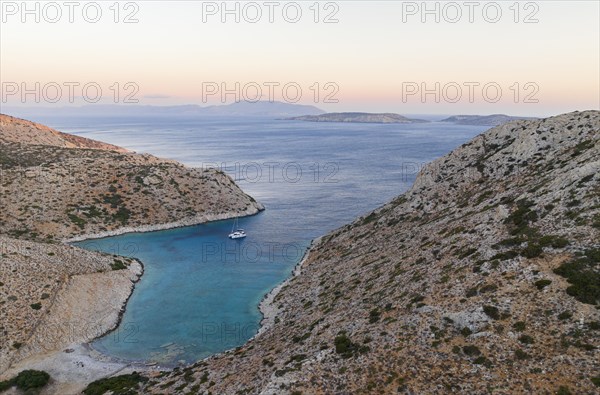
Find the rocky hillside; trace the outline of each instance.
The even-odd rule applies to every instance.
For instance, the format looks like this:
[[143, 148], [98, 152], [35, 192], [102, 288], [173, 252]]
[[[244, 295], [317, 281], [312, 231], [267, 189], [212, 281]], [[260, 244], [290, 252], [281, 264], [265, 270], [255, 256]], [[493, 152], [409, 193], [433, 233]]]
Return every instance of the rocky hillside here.
[[600, 111], [585, 111], [540, 120], [512, 122], [492, 129], [423, 168], [411, 190], [370, 214], [320, 239], [313, 247], [300, 272], [275, 297], [270, 309], [276, 314], [272, 325], [245, 346], [168, 374], [152, 377], [142, 385], [144, 393], [289, 394], [455, 393], [459, 394], [510, 393], [598, 393], [600, 382], [600, 176]]
[[60, 132], [43, 125], [6, 115], [0, 114], [0, 143], [4, 145], [11, 143], [17, 143], [33, 145], [43, 145], [64, 148], [83, 148], [105, 150], [110, 150], [120, 152], [127, 152], [127, 150], [121, 147], [73, 135]]
[[61, 240], [93, 234], [103, 234], [177, 226], [242, 215], [253, 214], [263, 209], [262, 205], [241, 191], [228, 176], [219, 171], [188, 168], [177, 162], [133, 153], [119, 147], [62, 133], [41, 125], [0, 114], [0, 258], [0, 375], [12, 365], [29, 357], [62, 349], [70, 344], [86, 342], [114, 328], [125, 303], [142, 271], [141, 263], [131, 259], [92, 252], [62, 244]]
[[117, 232], [134, 228], [155, 226], [161, 224], [190, 224], [239, 215], [253, 214], [262, 209], [261, 205], [240, 190], [230, 177], [219, 171], [188, 168], [177, 162], [128, 152], [120, 148], [54, 131], [40, 125], [2, 115], [0, 126], [0, 169], [1, 173], [0, 198], [4, 208], [0, 213], [0, 232], [18, 238], [47, 241], [64, 239], [82, 235]]
[[313, 122], [335, 122], [358, 123], [421, 123], [426, 121], [415, 119], [411, 119], [395, 113], [379, 113], [346, 112], [342, 113], [329, 113], [318, 115], [307, 115], [289, 118], [287, 120], [297, 120]]

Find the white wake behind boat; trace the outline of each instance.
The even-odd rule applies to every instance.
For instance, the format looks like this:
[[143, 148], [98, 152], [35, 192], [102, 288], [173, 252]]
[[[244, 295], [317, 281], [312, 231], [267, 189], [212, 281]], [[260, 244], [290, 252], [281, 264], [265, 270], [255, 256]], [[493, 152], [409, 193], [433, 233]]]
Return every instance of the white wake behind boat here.
[[228, 238], [233, 239], [239, 239], [244, 238], [247, 236], [246, 232], [242, 229], [238, 228], [238, 219], [236, 216], [230, 235], [229, 233]]

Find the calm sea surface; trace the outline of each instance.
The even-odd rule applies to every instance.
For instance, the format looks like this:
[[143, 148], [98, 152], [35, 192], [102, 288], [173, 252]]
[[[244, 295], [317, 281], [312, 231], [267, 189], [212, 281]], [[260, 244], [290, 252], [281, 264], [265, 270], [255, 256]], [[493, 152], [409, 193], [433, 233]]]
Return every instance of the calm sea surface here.
[[263, 296], [287, 277], [312, 240], [385, 203], [409, 188], [419, 167], [459, 146], [487, 128], [437, 123], [406, 125], [319, 123], [254, 118], [139, 118], [62, 118], [46, 117], [36, 120], [63, 131], [119, 145], [137, 151], [175, 159], [191, 166], [218, 166], [232, 176], [244, 190], [266, 206], [266, 211], [239, 221], [248, 234], [247, 239], [234, 241], [226, 239], [234, 221], [225, 221], [165, 231], [126, 235], [77, 243], [81, 247], [140, 258], [145, 264], [145, 274], [137, 285], [118, 330], [94, 342], [93, 347], [106, 354], [129, 361], [157, 362], [162, 365], [193, 362], [204, 357], [241, 345], [257, 332], [261, 316], [257, 307]]

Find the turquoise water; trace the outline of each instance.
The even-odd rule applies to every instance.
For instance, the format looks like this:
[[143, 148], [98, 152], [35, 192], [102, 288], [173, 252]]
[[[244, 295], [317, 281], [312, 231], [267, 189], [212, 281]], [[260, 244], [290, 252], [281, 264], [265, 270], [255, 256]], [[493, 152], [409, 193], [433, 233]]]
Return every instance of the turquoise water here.
[[190, 362], [242, 344], [258, 330], [261, 317], [257, 307], [263, 295], [289, 273], [289, 268], [299, 260], [308, 245], [306, 241], [281, 245], [261, 242], [260, 220], [258, 216], [240, 219], [240, 225], [250, 234], [245, 240], [229, 240], [226, 236], [231, 228], [231, 221], [221, 221], [199, 226], [141, 234], [132, 234], [78, 243], [81, 247], [140, 258], [147, 268], [129, 302], [119, 330], [94, 342], [95, 348], [110, 355], [129, 360], [158, 362], [162, 364], [172, 364], [179, 361]]
[[81, 247], [136, 257], [144, 262], [145, 272], [130, 300], [118, 330], [94, 342], [93, 347], [109, 355], [131, 361], [151, 361], [166, 365], [189, 362], [241, 345], [256, 333], [261, 319], [257, 306], [264, 295], [287, 277], [313, 239], [330, 231], [381, 205], [409, 188], [421, 166], [471, 139], [486, 128], [438, 123], [407, 125], [312, 123], [255, 118], [153, 119], [108, 119], [94, 118], [70, 119], [48, 118], [39, 120], [60, 130], [120, 145], [138, 151], [175, 159], [191, 166], [203, 166], [209, 163], [217, 164], [234, 177], [242, 188], [266, 206], [266, 211], [255, 216], [240, 219], [240, 225], [249, 233], [245, 240], [231, 241], [226, 237], [231, 229], [232, 220], [165, 231], [126, 235], [78, 243]]

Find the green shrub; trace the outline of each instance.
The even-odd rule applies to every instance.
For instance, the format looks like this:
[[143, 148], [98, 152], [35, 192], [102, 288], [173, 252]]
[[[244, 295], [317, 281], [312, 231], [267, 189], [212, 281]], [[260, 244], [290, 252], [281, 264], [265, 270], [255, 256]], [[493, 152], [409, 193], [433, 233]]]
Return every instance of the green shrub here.
[[519, 252], [514, 250], [510, 250], [508, 251], [499, 253], [490, 258], [491, 260], [495, 260], [497, 259], [502, 261], [515, 258], [519, 255]]
[[207, 372], [206, 372], [201, 376], [200, 381], [201, 385], [202, 384], [207, 382], [209, 377], [209, 373]]
[[529, 359], [530, 357], [527, 353], [520, 349], [518, 349], [515, 351], [515, 355], [518, 360], [522, 360]]
[[519, 235], [519, 236], [512, 237], [505, 239], [494, 245], [494, 247], [514, 247], [519, 245], [525, 241], [523, 237]]
[[565, 238], [558, 236], [551, 235], [547, 235], [542, 237], [539, 239], [539, 244], [543, 247], [551, 246], [553, 248], [562, 248], [566, 247], [569, 243], [569, 241]]
[[294, 355], [289, 359], [288, 363], [295, 362], [300, 362], [306, 359], [306, 354], [296, 354], [298, 355]]
[[12, 381], [15, 386], [20, 389], [26, 391], [32, 389], [42, 388], [48, 383], [50, 379], [50, 375], [44, 371], [32, 370], [24, 370], [17, 375]]
[[568, 311], [564, 311], [558, 315], [558, 319], [561, 320], [566, 320], [571, 318], [572, 317], [572, 313]]
[[350, 339], [344, 332], [340, 332], [334, 340], [335, 349], [336, 353], [341, 355], [344, 358], [349, 358], [353, 356], [358, 353], [364, 353], [369, 351], [369, 347], [365, 345], [360, 345], [353, 342]]
[[564, 386], [560, 386], [557, 392], [555, 393], [558, 395], [571, 395], [572, 393], [569, 389], [568, 387]]
[[262, 362], [264, 366], [265, 365], [270, 367], [274, 366], [274, 362], [270, 359], [264, 358]]
[[474, 365], [475, 364], [483, 365], [489, 368], [492, 367], [492, 364], [490, 360], [483, 356], [480, 356], [473, 360]]
[[514, 212], [509, 215], [505, 221], [506, 223], [511, 224], [518, 228], [522, 228], [528, 224], [528, 223], [537, 221], [538, 217], [536, 212], [530, 208], [535, 205], [534, 203], [528, 200], [523, 199], [516, 202], [517, 208]]
[[592, 140], [587, 140], [578, 144], [574, 147], [574, 151], [571, 156], [574, 157], [579, 155], [586, 150], [590, 149], [590, 148], [594, 147], [594, 141]]
[[529, 242], [527, 246], [521, 251], [521, 255], [529, 259], [531, 259], [539, 256], [543, 253], [543, 249], [542, 248], [539, 244], [535, 243]]
[[596, 386], [599, 387], [600, 387], [600, 376], [596, 376], [596, 377], [591, 378], [592, 383]]
[[126, 208], [122, 207], [120, 207], [117, 212], [113, 215], [113, 219], [116, 221], [121, 222], [122, 226], [123, 225], [127, 224], [131, 215], [131, 211]]
[[14, 384], [13, 384], [12, 380], [7, 380], [9, 381], [0, 381], [0, 392], [4, 392], [13, 387]]
[[471, 356], [480, 355], [481, 353], [481, 352], [477, 346], [471, 345], [466, 345], [468, 346], [463, 346], [463, 348], [462, 349], [465, 354]]
[[118, 259], [114, 259], [114, 263], [112, 264], [111, 265], [112, 270], [123, 270], [127, 268], [127, 267], [124, 262]]
[[378, 309], [374, 309], [370, 311], [369, 316], [369, 323], [374, 323], [378, 321], [379, 321], [381, 314]]
[[142, 376], [138, 372], [134, 372], [131, 374], [124, 375], [101, 379], [91, 383], [83, 392], [86, 395], [102, 395], [110, 391], [115, 395], [134, 395], [138, 393], [139, 384], [147, 381], [148, 379]]
[[600, 303], [600, 274], [597, 268], [597, 263], [600, 262], [600, 249], [589, 249], [585, 251], [584, 255], [564, 263], [553, 271], [566, 279], [571, 285], [567, 288], [566, 292], [582, 303], [593, 304], [591, 305]]
[[297, 335], [293, 336], [292, 340], [294, 343], [298, 343], [302, 342], [307, 339], [311, 336], [311, 332], [307, 332], [300, 336]]
[[534, 285], [540, 290], [544, 289], [544, 288], [552, 283], [552, 281], [547, 279], [542, 279], [535, 282]]
[[68, 214], [68, 217], [71, 221], [72, 222], [81, 229], [83, 229], [87, 223], [88, 222], [74, 214]]
[[600, 263], [600, 248], [593, 248], [585, 251], [585, 256], [593, 262], [598, 263]]
[[354, 344], [351, 341], [346, 335], [347, 334], [341, 333], [343, 334], [338, 335], [334, 340], [335, 349], [336, 353], [341, 354], [345, 359], [351, 356], [354, 348]]
[[483, 308], [484, 313], [494, 320], [496, 320], [500, 319], [500, 315], [499, 311], [497, 307], [488, 305], [484, 305]]
[[497, 285], [493, 284], [487, 284], [483, 286], [482, 286], [479, 291], [481, 293], [491, 292], [495, 292], [497, 289], [498, 288]]
[[367, 216], [363, 218], [362, 223], [364, 225], [365, 225], [374, 221], [378, 219], [379, 218], [378, 215], [374, 211]]
[[478, 249], [476, 248], [470, 248], [465, 250], [459, 251], [457, 252], [459, 260], [460, 259], [462, 259], [472, 255], [478, 251]]
[[517, 331], [519, 332], [524, 331], [526, 327], [526, 323], [522, 321], [519, 321], [514, 324], [513, 323], [513, 328]]
[[40, 310], [42, 308], [42, 304], [38, 302], [39, 303], [30, 304], [30, 307], [35, 310]]
[[534, 343], [534, 339], [531, 336], [524, 334], [517, 339], [522, 343], [525, 344], [532, 344]]

